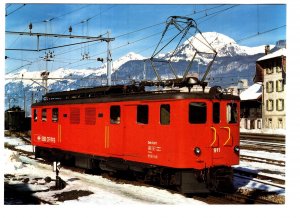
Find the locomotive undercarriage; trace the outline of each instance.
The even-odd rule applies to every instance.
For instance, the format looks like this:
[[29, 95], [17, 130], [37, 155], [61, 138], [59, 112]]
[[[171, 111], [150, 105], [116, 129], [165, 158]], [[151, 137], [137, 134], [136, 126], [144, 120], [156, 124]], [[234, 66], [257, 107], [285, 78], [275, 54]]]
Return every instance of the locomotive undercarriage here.
[[35, 149], [35, 154], [36, 158], [43, 158], [51, 162], [56, 161], [61, 162], [62, 165], [79, 167], [93, 172], [109, 172], [112, 174], [121, 174], [126, 175], [131, 178], [133, 177], [137, 180], [178, 190], [179, 192], [187, 194], [192, 193], [204, 193], [220, 191], [225, 192], [232, 192], [232, 171], [231, 167], [223, 166], [208, 168], [202, 170], [186, 169], [179, 169], [159, 166], [129, 161], [118, 158], [111, 158], [88, 155], [84, 155], [76, 153], [68, 152], [57, 149], [52, 149], [37, 147]]

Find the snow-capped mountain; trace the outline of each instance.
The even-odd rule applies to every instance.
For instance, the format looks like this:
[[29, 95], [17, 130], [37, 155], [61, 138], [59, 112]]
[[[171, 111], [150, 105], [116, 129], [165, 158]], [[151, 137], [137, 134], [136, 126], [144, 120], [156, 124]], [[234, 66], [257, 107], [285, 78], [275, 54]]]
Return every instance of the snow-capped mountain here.
[[[239, 56], [246, 56], [253, 55], [264, 52], [264, 45], [256, 47], [241, 46], [238, 44], [231, 38], [223, 34], [215, 32], [206, 32], [202, 34], [198, 33], [185, 41], [176, 51], [180, 51], [174, 55], [171, 60], [173, 61], [186, 60], [191, 60], [195, 52], [195, 48], [201, 52], [210, 53], [214, 52], [210, 49], [209, 45], [217, 51], [218, 57]], [[211, 60], [210, 55], [195, 56], [197, 57], [195, 59], [207, 64]], [[172, 51], [166, 54], [163, 58], [168, 59], [172, 53]], [[271, 44], [270, 48], [272, 49], [275, 46]]]
[[[84, 78], [90, 76], [105, 76], [107, 72], [107, 65], [105, 62], [100, 68], [92, 69], [94, 68], [82, 69], [68, 69], [60, 68], [56, 70], [50, 72], [49, 77], [50, 78], [65, 78], [70, 81], [73, 81], [77, 79]], [[19, 71], [14, 73], [6, 74], [7, 77], [19, 79], [24, 79], [23, 82], [24, 85], [28, 85], [32, 84], [32, 80], [28, 79], [39, 80], [41, 79], [40, 73], [41, 75], [41, 71], [28, 71], [25, 69], [23, 69]], [[142, 60], [146, 58], [142, 56], [133, 52], [131, 52], [123, 56], [112, 63], [112, 72], [116, 71], [119, 67], [129, 61], [140, 60]], [[54, 79], [49, 79], [48, 81], [48, 85], [51, 85], [58, 82]], [[35, 87], [39, 85], [36, 83], [31, 86]], [[12, 82], [10, 80], [6, 80], [6, 83]]]

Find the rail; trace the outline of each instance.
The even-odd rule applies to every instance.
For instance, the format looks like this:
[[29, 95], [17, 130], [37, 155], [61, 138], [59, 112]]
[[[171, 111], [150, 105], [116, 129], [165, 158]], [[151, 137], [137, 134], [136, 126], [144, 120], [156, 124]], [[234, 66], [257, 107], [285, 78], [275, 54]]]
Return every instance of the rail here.
[[240, 133], [240, 139], [249, 139], [265, 141], [272, 142], [285, 142], [285, 135], [276, 135], [270, 134], [254, 133]]

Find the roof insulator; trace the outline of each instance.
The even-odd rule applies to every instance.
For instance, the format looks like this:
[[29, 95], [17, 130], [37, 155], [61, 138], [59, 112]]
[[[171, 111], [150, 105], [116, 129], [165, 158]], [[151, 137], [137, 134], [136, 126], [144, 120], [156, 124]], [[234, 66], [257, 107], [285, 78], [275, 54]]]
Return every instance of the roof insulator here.
[[72, 29], [72, 25], [71, 27], [70, 25], [69, 30], [70, 35], [71, 35]]

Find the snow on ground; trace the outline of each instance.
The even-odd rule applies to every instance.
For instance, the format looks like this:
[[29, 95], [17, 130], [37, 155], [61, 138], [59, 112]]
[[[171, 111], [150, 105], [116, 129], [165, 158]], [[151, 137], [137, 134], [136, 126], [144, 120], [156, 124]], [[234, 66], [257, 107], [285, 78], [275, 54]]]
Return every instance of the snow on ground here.
[[16, 147], [18, 149], [25, 151], [32, 152], [33, 150], [33, 146], [29, 144], [26, 144], [22, 139], [13, 137], [5, 137], [4, 140], [4, 144], [7, 143], [12, 146]]
[[[7, 149], [4, 149], [5, 166], [4, 173], [6, 175], [10, 174], [15, 176], [14, 180], [9, 180], [9, 184], [22, 184], [25, 178], [28, 180], [26, 185], [22, 188], [26, 189], [30, 189], [36, 197], [56, 204], [73, 205], [81, 204], [96, 205], [134, 204], [145, 205], [161, 204], [172, 205], [202, 205], [205, 203], [184, 196], [179, 194], [174, 194], [166, 190], [163, 190], [152, 187], [140, 186], [128, 184], [122, 184], [111, 181], [101, 176], [83, 174], [61, 168], [60, 176], [68, 185], [62, 190], [49, 190], [51, 186], [54, 186], [54, 181], [47, 183], [43, 179], [50, 176], [53, 180], [55, 178], [55, 174], [52, 170], [52, 166], [40, 163], [34, 160], [18, 155], [18, 152]], [[56, 199], [54, 195], [74, 191], [79, 191], [79, 190], [92, 192], [92, 194], [73, 200], [69, 200], [61, 202]], [[21, 143], [18, 139], [6, 138], [5, 141], [10, 144], [14, 144], [21, 147]]]
[[269, 159], [276, 160], [284, 161], [285, 159], [285, 154], [271, 152], [261, 151], [245, 150], [241, 149], [240, 153], [241, 155], [245, 155], [253, 157], [265, 158]]
[[[49, 183], [45, 182], [44, 178], [51, 177], [54, 181], [55, 174], [52, 170], [52, 166], [40, 163], [35, 160], [23, 156], [19, 156], [18, 152], [4, 149], [4, 158], [5, 162], [4, 175], [15, 175], [15, 180], [5, 180], [12, 184], [20, 184], [25, 179], [29, 180], [27, 183], [26, 188], [34, 192], [34, 196], [49, 202], [57, 204], [70, 205], [84, 204], [93, 205], [121, 205], [125, 204], [152, 205], [200, 205], [205, 203], [184, 196], [179, 194], [174, 194], [166, 190], [150, 187], [116, 183], [100, 176], [84, 174], [79, 173], [62, 168], [60, 172], [60, 176], [68, 185], [62, 190], [48, 190], [55, 184], [53, 180]], [[268, 164], [241, 161], [239, 165], [234, 167], [236, 168], [264, 174], [263, 170], [267, 169], [271, 171], [277, 172], [277, 177], [284, 179], [285, 175], [285, 168]], [[285, 190], [264, 185], [254, 181], [251, 181], [240, 178], [234, 178], [234, 185], [238, 188], [260, 189], [269, 192], [276, 192], [281, 195], [285, 195]], [[81, 190], [90, 192], [91, 194], [72, 200], [58, 201], [56, 194], [64, 193]], [[32, 146], [24, 143], [21, 139], [5, 137], [4, 141], [9, 144], [26, 151], [32, 151]], [[271, 153], [260, 151], [255, 152], [242, 150], [240, 154], [250, 155], [254, 155], [258, 157], [264, 157], [272, 159]], [[277, 160], [284, 160], [285, 155], [275, 154]]]

